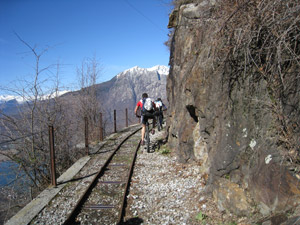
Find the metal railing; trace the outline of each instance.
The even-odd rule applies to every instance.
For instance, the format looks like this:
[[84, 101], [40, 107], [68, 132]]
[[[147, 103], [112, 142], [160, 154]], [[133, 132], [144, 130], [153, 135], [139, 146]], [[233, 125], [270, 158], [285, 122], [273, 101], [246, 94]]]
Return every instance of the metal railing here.
[[[139, 122], [138, 118], [135, 117], [133, 111], [131, 111], [133, 117], [129, 118], [128, 113], [129, 110], [127, 108], [124, 110], [113, 110], [113, 120], [111, 123], [111, 114], [108, 112], [100, 112], [98, 119], [98, 124], [93, 124], [93, 126], [89, 126], [92, 122], [88, 120], [88, 118], [84, 116], [84, 144], [85, 154], [88, 155], [89, 151], [90, 140], [95, 141], [95, 139], [92, 140], [90, 136], [91, 133], [98, 133], [97, 140], [101, 142], [104, 140], [105, 136], [110, 134], [115, 133], [120, 129], [129, 126], [129, 124], [135, 124]], [[56, 172], [55, 151], [55, 130], [56, 130], [54, 125], [50, 123], [48, 127], [50, 158], [50, 170], [49, 168], [51, 183], [52, 187], [57, 185], [56, 177], [57, 171]], [[28, 137], [32, 136], [32, 137], [42, 132], [45, 136], [47, 132], [47, 128], [43, 130], [36, 133], [24, 136], [15, 138], [8, 140], [3, 140], [0, 144], [0, 148], [1, 145], [14, 144], [16, 141], [28, 138]], [[92, 130], [91, 132], [92, 127], [99, 130]], [[69, 125], [74, 125], [73, 123]]]

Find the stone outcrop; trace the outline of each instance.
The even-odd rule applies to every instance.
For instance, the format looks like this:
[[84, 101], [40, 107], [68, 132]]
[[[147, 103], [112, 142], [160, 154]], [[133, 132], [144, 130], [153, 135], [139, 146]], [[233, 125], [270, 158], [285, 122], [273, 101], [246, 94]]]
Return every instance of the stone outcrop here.
[[[231, 1], [204, 0], [180, 1], [170, 16], [169, 28], [175, 29], [171, 42], [170, 72], [167, 82], [167, 92], [169, 104], [168, 132], [169, 144], [181, 162], [198, 161], [202, 171], [208, 174], [208, 190], [212, 192], [216, 199], [220, 209], [227, 210], [240, 215], [248, 215], [257, 212], [265, 216], [294, 209], [300, 202], [300, 182], [298, 178], [299, 160], [300, 109], [299, 104], [300, 97], [299, 64], [297, 59], [300, 53], [299, 22], [299, 6], [293, 3], [284, 5], [281, 1], [240, 1], [236, 4]], [[277, 16], [282, 14], [289, 15], [283, 20]]]

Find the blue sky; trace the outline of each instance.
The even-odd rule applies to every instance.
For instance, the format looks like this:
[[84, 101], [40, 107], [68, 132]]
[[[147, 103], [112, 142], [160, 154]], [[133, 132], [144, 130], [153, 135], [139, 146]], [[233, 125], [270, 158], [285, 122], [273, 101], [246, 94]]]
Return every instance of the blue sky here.
[[[35, 59], [27, 46], [18, 39], [16, 33], [39, 53], [46, 49], [49, 50], [40, 57], [41, 68], [58, 63], [61, 67], [59, 75], [62, 84], [66, 87], [73, 87], [78, 83], [77, 78], [76, 68], [80, 66], [83, 60], [95, 56], [101, 65], [102, 71], [98, 82], [106, 81], [126, 69], [136, 66], [147, 68], [157, 65], [168, 65], [170, 52], [164, 43], [168, 38], [168, 15], [171, 11], [171, 0], [0, 0], [0, 86], [8, 87], [17, 80], [24, 79], [31, 79], [34, 72]], [[50, 76], [49, 70], [43, 76]]]

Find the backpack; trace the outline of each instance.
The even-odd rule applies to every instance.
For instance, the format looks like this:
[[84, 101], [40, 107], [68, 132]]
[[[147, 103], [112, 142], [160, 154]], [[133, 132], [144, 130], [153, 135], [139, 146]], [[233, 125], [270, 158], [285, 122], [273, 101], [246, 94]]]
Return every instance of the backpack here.
[[162, 107], [163, 105], [161, 101], [155, 101], [155, 105], [158, 110], [162, 110]]
[[148, 111], [149, 111], [153, 110], [153, 106], [152, 101], [150, 98], [144, 98], [143, 101], [143, 106], [142, 111], [145, 111], [143, 112]]

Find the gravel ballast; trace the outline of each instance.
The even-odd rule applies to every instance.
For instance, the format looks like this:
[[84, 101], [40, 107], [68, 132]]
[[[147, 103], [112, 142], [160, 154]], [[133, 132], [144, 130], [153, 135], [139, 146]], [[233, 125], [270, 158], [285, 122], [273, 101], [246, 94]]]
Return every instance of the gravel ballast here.
[[[206, 176], [200, 172], [200, 168], [197, 163], [183, 164], [178, 162], [175, 155], [164, 145], [159, 148], [158, 147], [149, 153], [143, 147], [139, 150], [128, 197], [125, 220], [126, 224], [195, 224], [245, 224], [246, 217], [238, 219], [229, 214], [221, 213], [209, 195], [205, 192]], [[159, 146], [156, 144], [163, 141], [165, 136], [164, 131], [151, 135], [152, 145]]]
[[[237, 218], [228, 213], [220, 212], [209, 194], [205, 192], [207, 175], [201, 173], [199, 164], [192, 162], [188, 164], [179, 163], [175, 154], [164, 144], [166, 135], [164, 131], [157, 132], [151, 136], [151, 143], [152, 149], [148, 154], [144, 145], [139, 149], [128, 193], [124, 220], [125, 224], [145, 224], [149, 225], [174, 224], [174, 225], [195, 224], [235, 224], [246, 225], [247, 218]], [[97, 152], [73, 179], [65, 183], [66, 185], [31, 222], [30, 224], [62, 224], [68, 214], [93, 176], [87, 176], [87, 174], [92, 174], [100, 168], [105, 158], [124, 138], [136, 126], [131, 128], [126, 132], [110, 137], [103, 146], [94, 147], [95, 151]], [[140, 133], [137, 133], [137, 138], [139, 139]], [[92, 222], [87, 224], [97, 224]], [[108, 222], [106, 224], [112, 224]]]

